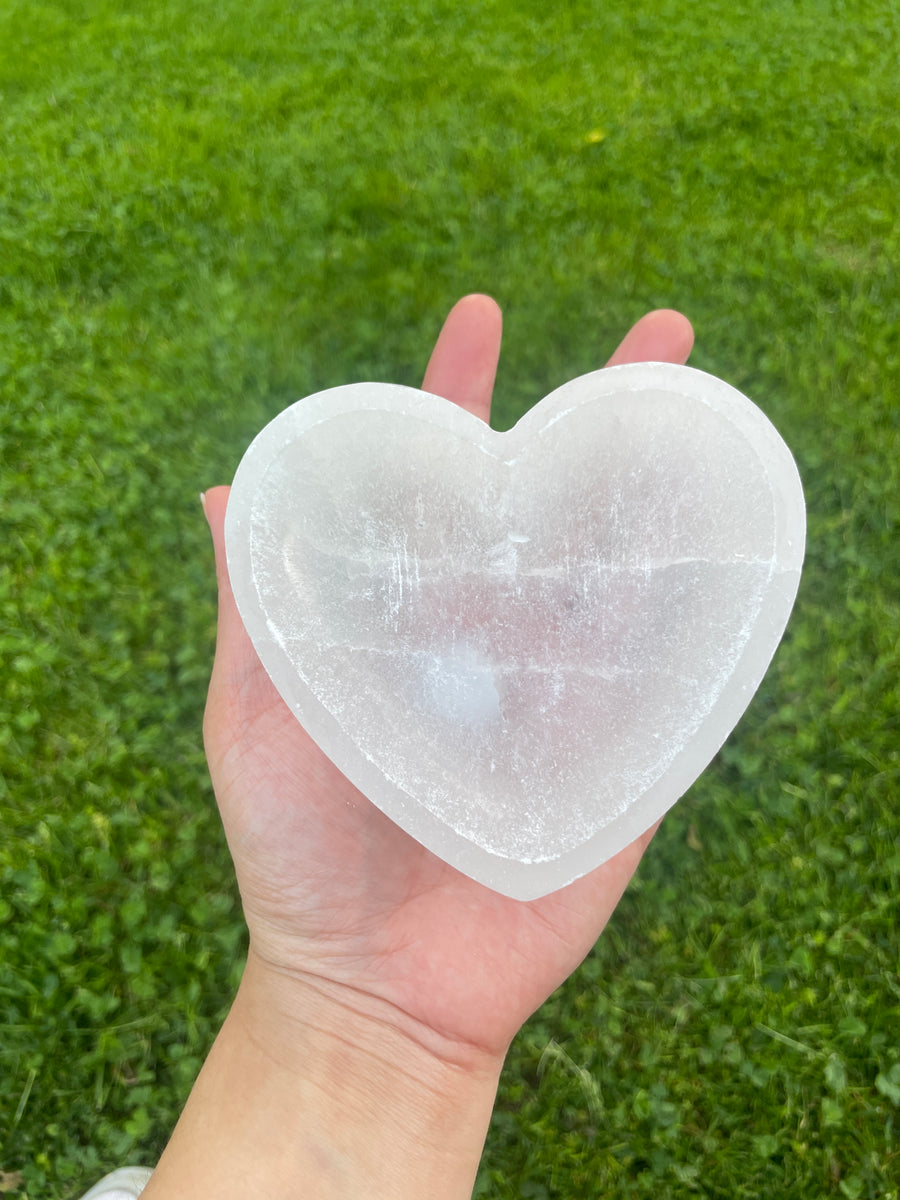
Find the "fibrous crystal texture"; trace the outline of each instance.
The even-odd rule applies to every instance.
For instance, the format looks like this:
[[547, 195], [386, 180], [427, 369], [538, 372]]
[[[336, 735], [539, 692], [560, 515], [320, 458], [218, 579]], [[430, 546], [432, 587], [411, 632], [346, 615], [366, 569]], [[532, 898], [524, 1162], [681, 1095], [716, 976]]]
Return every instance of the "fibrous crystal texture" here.
[[278, 691], [319, 746], [371, 801], [436, 854], [489, 887], [519, 899], [531, 899], [561, 887], [605, 861], [658, 819], [704, 770], [752, 698], [783, 633], [799, 582], [806, 528], [802, 489], [792, 456], [768, 419], [743, 395], [708, 374], [667, 363], [609, 368], [574, 380], [544, 399], [510, 431], [501, 434], [445, 400], [392, 384], [357, 384], [316, 394], [291, 406], [261, 432], [239, 466], [228, 507], [226, 532], [229, 572], [242, 619]]

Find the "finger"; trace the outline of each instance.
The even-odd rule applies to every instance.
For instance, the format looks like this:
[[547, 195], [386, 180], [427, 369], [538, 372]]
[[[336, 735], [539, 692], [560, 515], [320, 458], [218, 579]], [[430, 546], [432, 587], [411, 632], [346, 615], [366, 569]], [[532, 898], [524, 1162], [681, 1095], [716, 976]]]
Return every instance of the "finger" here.
[[423, 390], [447, 398], [486, 422], [489, 418], [491, 399], [499, 356], [502, 331], [502, 314], [496, 302], [486, 295], [474, 294], [463, 298], [451, 309], [432, 352], [423, 382]]
[[[203, 496], [203, 505], [213, 541], [218, 589], [218, 613], [215, 666], [214, 670], [215, 682], [231, 683], [245, 679], [258, 665], [258, 659], [244, 627], [235, 602], [227, 566], [224, 530], [225, 513], [230, 491], [228, 486], [220, 486], [209, 489]], [[227, 678], [221, 678], [224, 671]]]
[[694, 337], [692, 326], [686, 317], [673, 310], [657, 310], [647, 314], [638, 321], [626, 335], [608, 362], [608, 366], [649, 361], [667, 362], [678, 364], [685, 364], [692, 349]]

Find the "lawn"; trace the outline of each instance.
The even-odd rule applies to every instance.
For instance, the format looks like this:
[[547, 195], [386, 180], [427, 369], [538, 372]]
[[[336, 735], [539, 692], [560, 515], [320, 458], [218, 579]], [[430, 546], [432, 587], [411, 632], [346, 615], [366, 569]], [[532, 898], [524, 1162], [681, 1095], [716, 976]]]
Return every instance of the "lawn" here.
[[887, 1198], [900, 1196], [900, 1041], [898, 737], [900, 378], [898, 15], [890, 0], [545, 3], [195, 1], [5, 0], [0, 13], [0, 1188], [22, 1200], [71, 1200], [109, 1168], [158, 1156], [241, 974], [244, 928], [201, 751], [200, 725], [214, 636], [214, 574], [198, 491], [229, 479], [250, 437], [290, 400], [327, 386], [369, 378], [417, 384], [445, 311], [465, 291], [492, 292], [508, 319], [495, 416], [502, 428], [558, 383], [599, 365], [632, 320], [654, 306], [681, 308], [698, 331], [693, 364], [723, 376], [761, 404], [795, 452], [809, 503], [808, 563], [789, 631], [759, 695], [713, 765], [667, 818], [611, 925], [585, 964], [526, 1026], [510, 1053], [475, 1195], [503, 1200], [590, 1197]]

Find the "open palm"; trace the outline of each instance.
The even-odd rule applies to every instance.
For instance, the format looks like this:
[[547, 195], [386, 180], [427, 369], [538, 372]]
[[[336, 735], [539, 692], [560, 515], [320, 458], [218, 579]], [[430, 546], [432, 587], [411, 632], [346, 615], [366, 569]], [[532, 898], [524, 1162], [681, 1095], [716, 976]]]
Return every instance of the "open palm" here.
[[[237, 874], [251, 937], [251, 954], [262, 968], [351, 994], [356, 1005], [371, 1002], [450, 1046], [467, 1046], [501, 1055], [524, 1020], [584, 957], [608, 919], [650, 839], [647, 834], [596, 871], [548, 897], [524, 903], [501, 896], [449, 867], [392, 823], [346, 780], [303, 730], [279, 696], [254, 651], [235, 607], [225, 564], [223, 527], [228, 488], [215, 488], [206, 493], [206, 508], [215, 546], [219, 589], [219, 621], [216, 657], [205, 721], [205, 739], [211, 774]], [[487, 420], [500, 345], [501, 319], [496, 305], [485, 296], [469, 296], [452, 309], [433, 353], [423, 386]], [[610, 361], [686, 361], [693, 340], [689, 324], [675, 312], [660, 311], [641, 319]]]

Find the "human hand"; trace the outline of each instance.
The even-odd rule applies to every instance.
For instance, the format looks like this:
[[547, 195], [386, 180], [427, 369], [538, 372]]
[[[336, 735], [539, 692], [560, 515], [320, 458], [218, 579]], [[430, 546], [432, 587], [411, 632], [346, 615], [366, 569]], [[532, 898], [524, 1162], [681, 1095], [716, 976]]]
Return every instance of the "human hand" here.
[[[256, 655], [235, 607], [225, 563], [223, 527], [228, 488], [215, 488], [205, 498], [216, 553], [220, 609], [217, 652], [204, 728], [209, 765], [237, 873], [251, 938], [250, 953], [258, 967], [341, 996], [396, 1023], [406, 1033], [452, 1061], [466, 1061], [473, 1051], [501, 1057], [524, 1020], [580, 962], [603, 928], [639, 860], [650, 833], [582, 880], [537, 901], [523, 903], [498, 895], [442, 862], [390, 821], [345, 779], [303, 730], [276, 691]], [[493, 301], [481, 295], [460, 300], [448, 317], [425, 374], [423, 386], [487, 420], [500, 345], [501, 316]], [[613, 356], [612, 363], [651, 359], [684, 362], [693, 338], [686, 319], [666, 311], [650, 314], [636, 325]]]
[[[298, 1196], [449, 1200], [470, 1196], [506, 1048], [523, 1021], [580, 962], [601, 931], [640, 859], [652, 831], [586, 877], [543, 899], [523, 903], [498, 895], [443, 863], [391, 822], [347, 781], [297, 723], [260, 664], [235, 607], [226, 565], [223, 530], [228, 488], [207, 491], [204, 503], [215, 547], [219, 592], [217, 649], [204, 726], [208, 761], [251, 932], [248, 962], [237, 998], [145, 1194], [147, 1200], [293, 1200]], [[485, 296], [469, 296], [451, 310], [430, 361], [423, 386], [487, 420], [500, 345], [501, 319], [496, 305]], [[647, 315], [630, 331], [610, 361], [685, 360], [691, 348], [692, 329], [678, 313], [663, 311]]]

